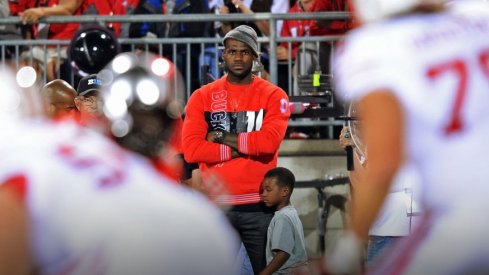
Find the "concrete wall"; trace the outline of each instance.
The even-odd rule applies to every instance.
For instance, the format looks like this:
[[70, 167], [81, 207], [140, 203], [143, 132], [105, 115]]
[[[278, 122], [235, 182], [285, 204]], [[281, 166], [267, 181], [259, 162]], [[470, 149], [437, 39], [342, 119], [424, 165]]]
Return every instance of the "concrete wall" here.
[[[345, 151], [339, 146], [337, 140], [308, 140], [287, 139], [282, 142], [279, 154], [278, 165], [290, 169], [295, 175], [297, 181], [304, 181], [320, 179], [326, 179], [329, 177], [336, 177], [347, 176]], [[307, 251], [310, 258], [314, 258], [320, 255], [319, 234], [319, 213], [318, 208], [319, 202], [318, 198], [319, 190], [315, 188], [301, 188], [300, 184], [297, 184], [292, 197], [292, 203], [296, 208], [303, 224]], [[333, 206], [328, 214], [326, 229], [326, 238], [325, 245], [327, 250], [330, 247], [336, 236], [343, 228], [346, 216], [344, 212]], [[349, 195], [349, 188], [348, 184], [344, 184], [331, 187], [324, 187], [323, 192], [327, 199], [334, 198], [336, 202], [341, 201], [337, 198], [347, 199]], [[342, 197], [332, 197], [338, 195]]]

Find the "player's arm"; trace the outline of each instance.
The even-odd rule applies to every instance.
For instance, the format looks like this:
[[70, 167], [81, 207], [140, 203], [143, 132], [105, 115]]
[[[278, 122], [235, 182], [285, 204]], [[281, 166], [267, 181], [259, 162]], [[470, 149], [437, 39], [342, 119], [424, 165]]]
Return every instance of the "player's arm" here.
[[393, 177], [402, 163], [404, 154], [402, 131], [404, 124], [401, 105], [392, 93], [387, 90], [376, 90], [369, 93], [359, 101], [358, 110], [359, 117], [362, 121], [362, 135], [369, 152], [368, 163], [363, 175], [359, 178], [359, 182], [355, 187], [355, 192], [351, 199], [350, 213], [351, 221], [349, 227], [337, 241], [334, 248], [325, 257], [324, 264], [329, 274], [359, 274], [361, 269], [364, 247], [367, 242], [369, 230], [382, 206], [390, 188]]
[[267, 275], [272, 274], [276, 271], [282, 266], [283, 266], [285, 262], [289, 259], [290, 255], [286, 252], [281, 250], [274, 250], [275, 254], [276, 253], [274, 257], [270, 263], [265, 267], [265, 269], [260, 272], [259, 275]]
[[368, 166], [361, 180], [361, 183], [356, 186], [355, 194], [352, 198], [351, 221], [351, 230], [362, 240], [367, 241], [369, 229], [374, 221], [390, 188], [392, 180], [403, 161], [404, 156], [403, 145], [403, 137], [404, 119], [401, 106], [396, 97], [390, 92], [386, 90], [380, 90], [370, 93], [359, 101], [359, 116], [362, 121], [365, 141], [369, 152]]
[[361, 184], [362, 178], [363, 178], [366, 171], [366, 163], [361, 163], [358, 157], [355, 155], [353, 159], [354, 166], [354, 170], [353, 171], [349, 171], [349, 179], [352, 189], [352, 193], [353, 197], [356, 192], [356, 187]]
[[33, 268], [30, 253], [28, 239], [28, 224], [27, 211], [21, 197], [15, 188], [13, 188], [12, 181], [5, 181], [0, 184], [0, 274], [32, 274]]

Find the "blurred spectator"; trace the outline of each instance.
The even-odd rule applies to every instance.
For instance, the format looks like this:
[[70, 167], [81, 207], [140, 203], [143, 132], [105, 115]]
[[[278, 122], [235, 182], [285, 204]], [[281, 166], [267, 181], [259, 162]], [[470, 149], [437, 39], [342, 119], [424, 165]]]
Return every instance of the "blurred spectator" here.
[[[134, 11], [136, 7], [139, 2], [139, 0], [110, 0], [111, 5], [112, 9], [112, 13], [115, 15], [124, 15], [133, 14]], [[117, 37], [123, 37], [125, 38], [129, 37], [129, 28], [130, 24], [129, 22], [121, 23], [117, 22], [113, 24], [113, 26], [114, 30]]]
[[[219, 0], [215, 3], [218, 8], [216, 11], [217, 14], [227, 14], [234, 13], [251, 14], [256, 12], [269, 13], [286, 13], [288, 8], [287, 2], [283, 1], [273, 0]], [[258, 35], [259, 36], [269, 36], [269, 25], [267, 20], [260, 20], [258, 21], [254, 21], [241, 22], [233, 21], [215, 22], [215, 28], [219, 30], [219, 34], [223, 36], [232, 29], [240, 25], [244, 24], [254, 28]]]
[[[285, 61], [289, 60], [289, 53], [292, 61], [295, 61], [293, 72], [294, 78], [298, 75], [311, 74], [320, 69], [323, 74], [328, 74], [330, 70], [329, 66], [332, 43], [326, 42], [320, 44], [319, 57], [316, 43], [291, 42], [289, 48], [289, 42], [282, 42], [277, 48], [277, 59]], [[351, 21], [337, 20], [322, 21], [314, 20], [284, 20], [280, 36], [286, 38], [289, 37], [324, 36], [331, 35], [340, 35], [352, 28]], [[348, 5], [346, 0], [336, 0], [332, 1], [324, 0], [297, 0], [296, 4], [290, 8], [289, 13], [318, 12], [324, 12], [328, 11], [335, 12], [341, 12], [349, 10]], [[294, 94], [298, 94], [296, 81], [294, 81]], [[300, 52], [300, 58], [296, 57]]]
[[[208, 22], [136, 22], [134, 23], [125, 23], [121, 24], [121, 37], [137, 38], [186, 37], [211, 37], [212, 23]], [[201, 14], [210, 13], [209, 5], [207, 0], [132, 0], [126, 1], [120, 0], [116, 0], [116, 14]], [[176, 53], [171, 45], [165, 44], [161, 48], [161, 44], [146, 44], [142, 45], [122, 45], [122, 51], [132, 51], [137, 50], [150, 51], [157, 54], [161, 54], [170, 59], [175, 60], [176, 64], [180, 71], [185, 72], [190, 71], [189, 79], [190, 85], [190, 90], [194, 90], [200, 87], [199, 70], [199, 58], [201, 50], [200, 44], [191, 44], [188, 51], [186, 44], [177, 44]]]
[[[201, 45], [197, 43], [190, 45], [190, 52], [188, 52], [186, 45], [182, 44], [177, 45], [177, 53], [176, 64], [180, 71], [183, 72], [190, 71], [189, 82], [190, 80], [190, 91], [193, 91], [201, 87], [200, 76], [199, 58], [201, 53]], [[213, 24], [212, 22], [183, 22], [171, 26], [170, 37], [211, 37], [215, 34], [212, 28]], [[188, 1], [177, 0], [173, 13], [176, 14], [207, 14], [211, 13], [208, 3], [208, 0], [186, 0]], [[190, 6], [183, 8], [185, 4], [186, 3]], [[189, 69], [187, 64], [191, 64]], [[167, 1], [167, 6], [170, 1]], [[170, 11], [167, 9], [167, 13]]]
[[[20, 8], [19, 0], [9, 0], [5, 1], [1, 0], [0, 2], [8, 2], [9, 7], [9, 11], [11, 15], [18, 15], [18, 12]], [[4, 9], [3, 6], [2, 9]]]
[[[226, 14], [233, 13], [252, 14], [255, 12], [286, 13], [290, 7], [288, 2], [284, 1], [274, 0], [219, 0], [215, 2], [222, 2], [219, 6], [219, 14]], [[252, 22], [224, 22], [220, 23], [220, 27], [221, 35], [225, 35], [231, 29], [243, 23], [249, 25], [255, 29], [259, 35], [267, 36], [270, 34], [269, 30], [270, 28], [268, 20], [260, 20]], [[282, 25], [282, 21], [279, 20], [276, 27], [278, 32], [280, 32]]]
[[[197, 14], [209, 12], [207, 0], [119, 0], [115, 0], [114, 8], [116, 14], [124, 15], [139, 14]], [[207, 23], [203, 22], [179, 22], [175, 23], [169, 22], [165, 23], [157, 22], [131, 22], [131, 23], [122, 23], [120, 36], [135, 38], [146, 37], [150, 38], [157, 37], [201, 37], [206, 30]]]
[[99, 104], [97, 103], [100, 99], [100, 91], [102, 87], [102, 81], [96, 74], [92, 74], [85, 77], [80, 80], [76, 89], [77, 95], [74, 99], [75, 106], [80, 111], [80, 117], [82, 122], [90, 122], [103, 114], [99, 107], [98, 109]]
[[[44, 72], [43, 55], [43, 51], [39, 48], [33, 48], [28, 52], [23, 52], [26, 50], [26, 46], [20, 47], [21, 54], [20, 57], [20, 66], [29, 66], [33, 67], [38, 74], [38, 81], [40, 84]], [[9, 16], [19, 16], [19, 12], [25, 11], [28, 4], [28, 0], [8, 0], [9, 7], [10, 11]], [[9, 40], [22, 39], [26, 38], [27, 39], [31, 39], [31, 25], [19, 24], [15, 27], [20, 35], [16, 38], [8, 38]], [[8, 53], [8, 47], [7, 50]]]
[[[272, 4], [271, 11], [271, 13], [287, 13], [289, 10], [291, 6], [289, 2], [288, 1], [284, 1], [274, 0]], [[276, 33], [281, 33], [281, 30], [283, 26], [283, 20], [277, 20], [276, 25]], [[269, 34], [270, 33], [266, 34], [269, 35]]]
[[[6, 24], [4, 25], [0, 25], [0, 40], [21, 40], [22, 38], [20, 31], [15, 25], [11, 24]], [[12, 12], [10, 8], [10, 2], [6, 0], [0, 0], [0, 18], [5, 18], [12, 15]], [[6, 59], [11, 59], [15, 54], [15, 46], [2, 46], [1, 52], [4, 52]]]
[[[126, 117], [133, 122], [126, 132], [112, 131], [113, 135], [106, 137], [72, 123], [46, 123], [38, 116], [34, 122], [21, 115], [28, 112], [21, 107], [33, 106], [33, 93], [23, 93], [15, 85], [14, 77], [0, 72], [0, 79], [5, 88], [0, 106], [0, 124], [5, 131], [0, 131], [0, 270], [0, 274], [97, 274], [101, 275], [148, 274], [183, 274], [224, 275], [235, 274], [233, 266], [233, 253], [238, 249], [236, 235], [219, 210], [204, 197], [179, 186], [172, 180], [158, 172], [152, 165], [151, 159], [165, 148], [168, 135], [172, 131], [173, 123], [170, 110], [173, 102], [168, 89], [174, 85], [161, 79], [161, 75], [155, 76], [146, 67], [132, 61], [132, 65], [123, 75], [111, 74], [115, 84], [122, 79], [132, 83], [151, 82], [149, 92], [155, 94], [160, 101], [150, 104], [136, 96], [136, 89], [131, 89], [128, 93], [106, 93], [125, 103], [128, 98], [132, 98], [132, 106], [126, 105]], [[120, 117], [110, 116], [109, 129], [121, 129], [113, 126], [119, 122]]]
[[[335, 20], [329, 21], [307, 20], [285, 20], [282, 27], [281, 33], [281, 37], [298, 37], [313, 36], [336, 35], [340, 35], [351, 29], [351, 24], [349, 21]], [[297, 0], [296, 4], [290, 8], [289, 13], [316, 12], [324, 12], [328, 11], [335, 12], [343, 12], [348, 10], [346, 0], [337, 0], [333, 1], [319, 0]], [[277, 54], [279, 59], [287, 59], [289, 49], [288, 42], [284, 42], [279, 45]], [[295, 59], [300, 46], [301, 46], [301, 42], [293, 42], [291, 51], [292, 59]]]
[[68, 117], [75, 118], [77, 114], [77, 110], [75, 105], [74, 100], [77, 94], [75, 90], [70, 84], [65, 81], [60, 79], [56, 79], [44, 85], [41, 91], [41, 96], [46, 114], [51, 118], [55, 119]]
[[[234, 13], [251, 14], [256, 12], [267, 13], [285, 13], [288, 11], [289, 5], [288, 1], [270, 0], [214, 0], [209, 3], [211, 8], [215, 11], [216, 14], [227, 14]], [[214, 27], [216, 31], [216, 35], [222, 37], [233, 28], [244, 24], [250, 26], [257, 32], [258, 36], [268, 36], [270, 27], [268, 20], [260, 20], [258, 21], [249, 21], [245, 22], [231, 21], [215, 22]], [[212, 75], [217, 78], [221, 75], [216, 71], [215, 58], [216, 53], [221, 57], [221, 52], [213, 46], [211, 47], [207, 47], [201, 62], [209, 66]], [[260, 50], [260, 56], [257, 68], [263, 63], [263, 67], [260, 69], [263, 78], [267, 79], [269, 62], [268, 61], [268, 47], [265, 45], [261, 45]], [[281, 28], [282, 21], [277, 21], [277, 31]]]
[[[26, 4], [20, 5], [20, 9], [26, 10], [19, 10], [19, 15], [24, 25], [28, 24], [32, 26], [31, 32], [26, 32], [26, 39], [33, 39], [70, 40], [73, 35], [78, 29], [81, 24], [75, 23], [60, 23], [50, 24], [38, 23], [41, 18], [48, 16], [63, 16], [89, 14], [93, 14], [108, 15], [112, 14], [112, 8], [109, 1], [85, 0], [26, 0]], [[60, 77], [60, 66], [67, 58], [67, 47], [62, 45], [58, 51], [57, 45], [49, 45], [45, 53], [42, 47], [43, 55], [42, 61], [46, 60], [46, 78], [48, 82]], [[34, 54], [26, 52], [22, 57], [25, 60]]]

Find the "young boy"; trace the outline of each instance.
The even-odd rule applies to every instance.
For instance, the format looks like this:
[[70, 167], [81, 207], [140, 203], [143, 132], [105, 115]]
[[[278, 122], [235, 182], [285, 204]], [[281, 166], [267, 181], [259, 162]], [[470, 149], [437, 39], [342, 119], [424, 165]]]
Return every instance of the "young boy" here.
[[262, 184], [262, 189], [261, 194], [263, 202], [268, 206], [272, 206], [276, 207], [276, 211], [268, 229], [266, 251], [267, 267], [259, 273], [260, 275], [273, 274], [289, 274], [295, 271], [298, 267], [306, 268], [307, 262], [307, 256], [305, 248], [304, 236], [302, 224], [299, 218], [296, 210], [290, 203], [290, 199], [295, 183], [295, 175], [289, 170], [282, 167], [278, 167], [270, 170], [265, 174]]

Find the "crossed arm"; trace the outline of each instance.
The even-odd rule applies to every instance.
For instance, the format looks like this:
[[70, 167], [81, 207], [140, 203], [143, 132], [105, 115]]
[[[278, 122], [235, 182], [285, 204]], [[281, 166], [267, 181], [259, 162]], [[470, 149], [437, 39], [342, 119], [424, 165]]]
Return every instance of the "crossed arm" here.
[[[223, 144], [228, 146], [232, 148], [232, 158], [234, 158], [242, 156], [243, 154], [238, 151], [238, 136], [237, 134], [227, 133], [222, 143]], [[208, 132], [206, 136], [206, 140], [210, 142], [218, 143], [216, 140], [216, 133], [218, 133], [218, 131], [210, 131], [212, 132]]]

